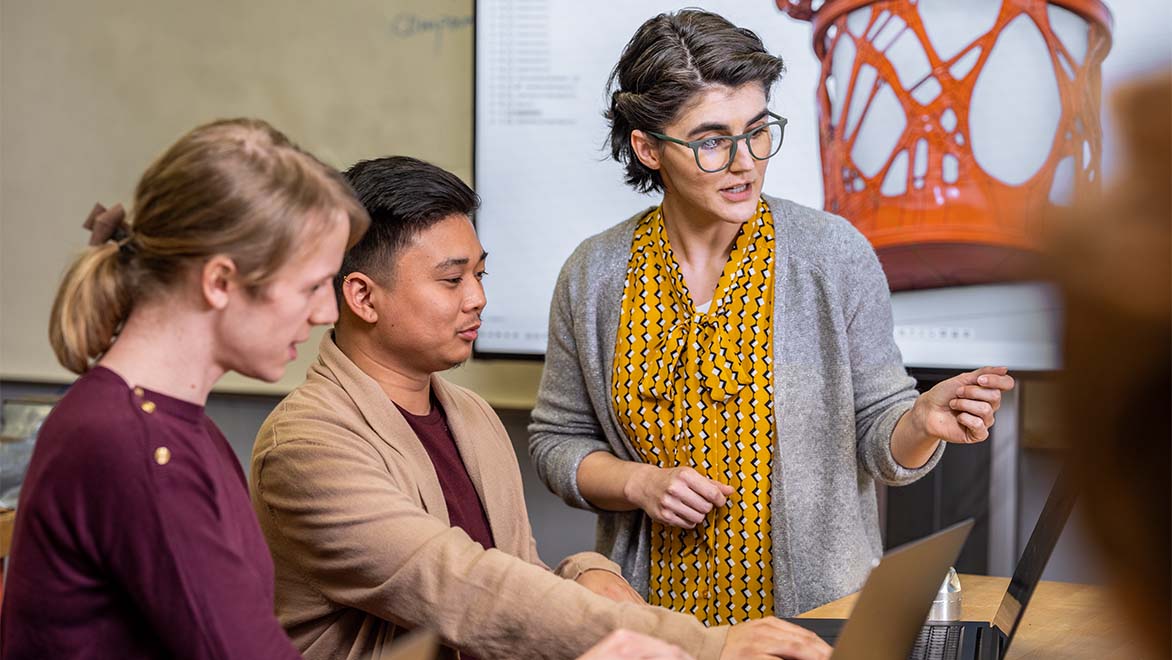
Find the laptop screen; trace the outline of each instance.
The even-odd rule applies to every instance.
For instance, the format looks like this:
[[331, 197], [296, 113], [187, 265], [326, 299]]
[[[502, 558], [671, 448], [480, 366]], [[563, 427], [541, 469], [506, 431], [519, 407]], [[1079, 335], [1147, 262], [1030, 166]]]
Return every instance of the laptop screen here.
[[1062, 467], [1016, 568], [1008, 589], [992, 622], [994, 627], [1006, 637], [1002, 653], [1007, 648], [1021, 620], [1024, 610], [1030, 599], [1071, 512], [1076, 498], [1076, 491], [1070, 469]]

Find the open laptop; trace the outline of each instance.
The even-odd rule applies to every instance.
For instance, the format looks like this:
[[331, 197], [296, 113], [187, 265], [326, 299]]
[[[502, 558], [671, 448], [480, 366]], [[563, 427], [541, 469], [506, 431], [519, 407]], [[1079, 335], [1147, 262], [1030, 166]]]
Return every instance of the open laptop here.
[[[863, 588], [850, 619], [789, 619], [794, 623], [810, 629], [834, 646], [833, 660], [867, 659], [872, 660], [999, 660], [1004, 658], [1026, 608], [1074, 505], [1075, 491], [1068, 471], [1064, 469], [1054, 484], [992, 623], [971, 621], [924, 624], [934, 596], [950, 564], [954, 561], [972, 524], [969, 520], [889, 552], [873, 570]], [[928, 590], [923, 584], [933, 581]]]

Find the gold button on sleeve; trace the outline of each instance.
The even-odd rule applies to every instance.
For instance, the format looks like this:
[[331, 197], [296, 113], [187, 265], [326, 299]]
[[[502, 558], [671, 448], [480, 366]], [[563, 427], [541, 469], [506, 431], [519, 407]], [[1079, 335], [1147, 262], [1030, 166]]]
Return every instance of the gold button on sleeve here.
[[148, 400], [143, 402], [140, 407], [145, 412], [149, 414], [154, 412], [156, 408], [156, 404], [153, 402]]

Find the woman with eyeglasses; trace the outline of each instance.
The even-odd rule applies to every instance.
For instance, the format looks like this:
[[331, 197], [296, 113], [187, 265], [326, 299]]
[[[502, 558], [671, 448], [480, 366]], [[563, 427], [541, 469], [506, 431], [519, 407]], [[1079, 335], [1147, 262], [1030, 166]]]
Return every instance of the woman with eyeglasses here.
[[787, 122], [769, 110], [769, 94], [784, 68], [754, 33], [707, 11], [687, 10], [648, 19], [628, 43], [609, 79], [610, 153], [626, 167], [626, 182], [641, 192], [662, 192], [661, 203], [584, 242], [566, 262], [554, 291], [545, 368], [531, 427], [530, 454], [547, 485], [572, 505], [600, 512], [598, 542], [651, 603], [690, 613], [712, 625], [800, 613], [858, 589], [881, 550], [874, 482], [903, 485], [924, 475], [940, 458], [945, 442], [980, 442], [987, 437], [1003, 392], [1014, 385], [1004, 368], [984, 368], [948, 379], [919, 397], [894, 342], [889, 293], [879, 262], [867, 240], [842, 218], [761, 193], [769, 161], [781, 148]]

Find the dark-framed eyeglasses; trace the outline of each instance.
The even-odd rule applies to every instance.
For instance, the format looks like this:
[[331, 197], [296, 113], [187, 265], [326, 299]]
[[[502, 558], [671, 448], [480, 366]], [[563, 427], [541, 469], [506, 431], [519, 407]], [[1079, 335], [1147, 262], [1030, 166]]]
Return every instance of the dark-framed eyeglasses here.
[[750, 154], [755, 160], [767, 160], [778, 152], [783, 141], [787, 119], [772, 112], [768, 112], [771, 121], [740, 135], [712, 136], [693, 141], [687, 141], [650, 131], [646, 132], [658, 139], [678, 144], [689, 148], [693, 151], [697, 165], [703, 172], [714, 173], [724, 171], [730, 167], [736, 156], [738, 144], [743, 138]]

